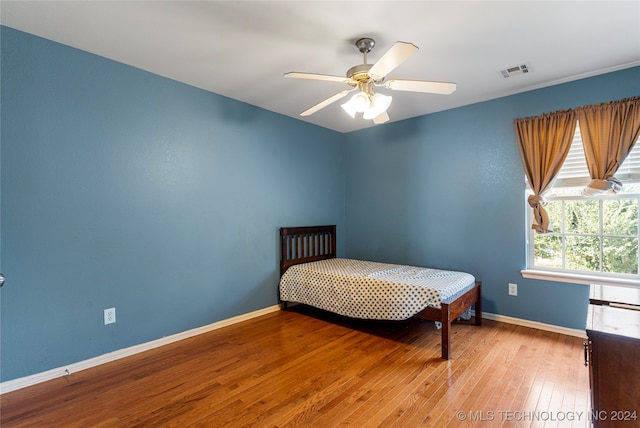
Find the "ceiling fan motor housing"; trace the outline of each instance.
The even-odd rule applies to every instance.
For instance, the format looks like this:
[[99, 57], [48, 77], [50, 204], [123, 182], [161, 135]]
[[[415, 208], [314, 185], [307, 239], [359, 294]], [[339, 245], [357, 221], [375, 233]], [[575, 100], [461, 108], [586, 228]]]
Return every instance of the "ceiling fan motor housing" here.
[[368, 72], [372, 66], [371, 64], [362, 64], [350, 68], [347, 72], [347, 77], [354, 80], [358, 82], [368, 81], [370, 78]]

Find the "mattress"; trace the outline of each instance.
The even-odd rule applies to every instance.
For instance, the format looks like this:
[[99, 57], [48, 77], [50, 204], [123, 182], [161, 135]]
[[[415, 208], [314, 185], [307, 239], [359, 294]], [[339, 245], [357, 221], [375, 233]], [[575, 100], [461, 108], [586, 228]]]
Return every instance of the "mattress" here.
[[333, 258], [325, 260], [295, 265], [288, 268], [280, 282], [280, 297], [282, 301], [302, 303], [349, 317], [367, 319], [390, 320], [406, 320], [429, 306], [440, 309], [442, 303], [449, 303], [475, 286], [475, 277], [467, 273], [427, 268], [341, 258]]

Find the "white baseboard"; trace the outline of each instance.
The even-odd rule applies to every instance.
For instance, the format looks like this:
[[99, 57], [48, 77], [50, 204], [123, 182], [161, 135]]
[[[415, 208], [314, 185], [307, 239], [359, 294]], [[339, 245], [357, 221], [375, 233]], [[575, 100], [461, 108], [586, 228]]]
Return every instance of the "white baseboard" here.
[[513, 324], [537, 329], [581, 338], [586, 339], [586, 330], [579, 330], [548, 324], [523, 319], [483, 312], [482, 314], [482, 318], [505, 323]]
[[[86, 360], [32, 375], [0, 383], [0, 395], [6, 393], [64, 376], [123, 358], [168, 344], [234, 324], [280, 310], [277, 304], [266, 308], [231, 318], [155, 340], [105, 354]], [[483, 312], [483, 318], [506, 323], [513, 324], [582, 338], [586, 338], [586, 331], [578, 330], [522, 319]]]
[[64, 376], [139, 353], [165, 345], [234, 324], [280, 310], [279, 305], [274, 305], [266, 308], [220, 321], [207, 325], [148, 342], [115, 351], [82, 361], [43, 372], [12, 380], [0, 383], [0, 395], [6, 393]]

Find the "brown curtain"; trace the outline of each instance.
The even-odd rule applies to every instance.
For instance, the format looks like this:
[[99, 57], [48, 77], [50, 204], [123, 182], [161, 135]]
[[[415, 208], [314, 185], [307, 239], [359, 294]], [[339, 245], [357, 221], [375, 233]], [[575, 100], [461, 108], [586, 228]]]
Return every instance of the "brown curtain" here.
[[640, 134], [640, 96], [606, 103], [576, 108], [576, 113], [579, 123], [588, 168], [592, 180], [583, 192], [584, 195], [590, 196], [610, 192], [616, 193], [621, 189], [622, 183], [614, 177], [614, 175], [633, 147]]
[[543, 195], [551, 186], [555, 177], [559, 171], [569, 151], [575, 131], [576, 123], [574, 110], [566, 110], [529, 118], [515, 119], [516, 134], [522, 162], [525, 173], [534, 192], [527, 201], [533, 209], [534, 219], [532, 226], [538, 233], [547, 233], [553, 231], [549, 224], [548, 216], [544, 208], [545, 203]]

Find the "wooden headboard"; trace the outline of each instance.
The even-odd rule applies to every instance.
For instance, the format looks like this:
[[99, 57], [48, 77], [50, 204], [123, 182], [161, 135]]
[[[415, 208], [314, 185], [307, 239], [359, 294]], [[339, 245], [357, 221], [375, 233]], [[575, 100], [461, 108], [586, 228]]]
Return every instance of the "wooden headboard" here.
[[280, 275], [282, 276], [289, 267], [293, 265], [303, 263], [327, 259], [336, 257], [336, 225], [330, 225], [326, 226], [288, 227], [280, 228], [281, 248]]

